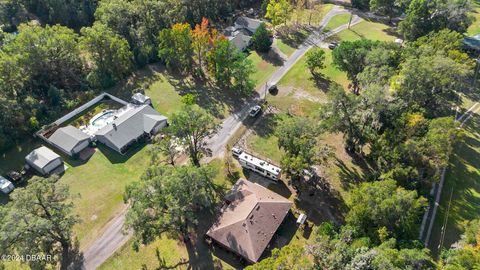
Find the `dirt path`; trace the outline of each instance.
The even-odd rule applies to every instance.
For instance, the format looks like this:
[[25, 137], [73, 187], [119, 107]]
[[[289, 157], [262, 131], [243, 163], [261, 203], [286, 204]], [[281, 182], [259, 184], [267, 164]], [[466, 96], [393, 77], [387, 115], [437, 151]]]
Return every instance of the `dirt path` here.
[[[131, 236], [130, 234], [124, 235], [122, 231], [123, 223], [125, 219], [125, 211], [115, 218], [109, 223], [101, 236], [87, 248], [84, 251], [84, 269], [88, 270], [95, 269], [103, 263], [118, 249], [127, 242]], [[314, 31], [284, 63], [270, 78], [268, 85], [277, 84], [280, 80], [309, 49], [320, 44], [326, 38], [346, 29], [347, 25], [341, 26], [327, 33], [323, 33], [324, 28], [333, 16], [343, 13], [349, 12], [341, 7], [334, 7], [325, 17], [322, 21], [318, 30]], [[210, 159], [223, 156], [227, 142], [240, 126], [242, 122], [248, 115], [248, 111], [253, 105], [258, 103], [265, 94], [266, 89], [262, 88], [258, 90], [259, 96], [251, 101], [246, 103], [240, 111], [234, 113], [223, 121], [218, 132], [207, 141], [208, 146], [212, 151], [212, 156]], [[357, 24], [363, 20], [357, 16], [354, 16], [351, 25]]]

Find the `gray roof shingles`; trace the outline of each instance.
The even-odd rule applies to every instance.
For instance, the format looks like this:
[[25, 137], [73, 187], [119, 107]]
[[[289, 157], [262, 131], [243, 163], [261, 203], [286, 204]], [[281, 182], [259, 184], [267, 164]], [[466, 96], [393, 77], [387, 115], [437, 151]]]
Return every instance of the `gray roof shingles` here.
[[26, 161], [31, 164], [36, 164], [34, 165], [40, 168], [43, 168], [50, 163], [55, 160], [59, 158], [60, 158], [60, 156], [48, 148], [44, 146], [42, 146], [38, 148], [29, 153], [26, 157]]
[[103, 136], [119, 149], [121, 149], [133, 140], [138, 138], [145, 133], [150, 133], [157, 124], [163, 121], [167, 121], [167, 117], [163, 116], [151, 107], [147, 105], [140, 105], [126, 112], [111, 123], [99, 130], [96, 134], [97, 135]]
[[61, 148], [66, 152], [70, 152], [80, 143], [86, 140], [88, 140], [91, 138], [87, 134], [70, 125], [58, 129], [47, 139], [55, 145]]

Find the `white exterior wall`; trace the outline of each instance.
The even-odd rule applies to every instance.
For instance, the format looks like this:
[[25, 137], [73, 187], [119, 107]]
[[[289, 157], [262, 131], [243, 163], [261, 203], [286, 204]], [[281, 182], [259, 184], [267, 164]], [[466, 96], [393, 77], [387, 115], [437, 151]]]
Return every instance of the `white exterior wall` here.
[[166, 127], [167, 123], [167, 121], [163, 121], [160, 123], [155, 127], [154, 128], [152, 131], [152, 134], [157, 134], [160, 130], [161, 129], [165, 127]]
[[61, 159], [59, 157], [48, 164], [43, 168], [43, 174], [48, 174], [56, 168], [60, 166], [63, 163]]
[[72, 149], [72, 154], [76, 154], [80, 152], [84, 149], [88, 147], [89, 145], [89, 140], [86, 140], [82, 142], [76, 146]]

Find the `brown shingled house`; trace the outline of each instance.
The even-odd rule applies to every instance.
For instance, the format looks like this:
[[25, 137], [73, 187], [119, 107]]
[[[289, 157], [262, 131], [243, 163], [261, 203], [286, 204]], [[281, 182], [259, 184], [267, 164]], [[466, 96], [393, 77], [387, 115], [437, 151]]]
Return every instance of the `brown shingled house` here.
[[278, 228], [281, 224], [288, 213], [292, 205], [290, 201], [258, 184], [243, 179], [239, 179], [236, 183], [229, 194], [225, 198], [226, 204], [222, 207], [220, 216], [208, 231], [206, 235], [226, 249], [244, 258], [251, 263], [257, 262], [272, 238]]

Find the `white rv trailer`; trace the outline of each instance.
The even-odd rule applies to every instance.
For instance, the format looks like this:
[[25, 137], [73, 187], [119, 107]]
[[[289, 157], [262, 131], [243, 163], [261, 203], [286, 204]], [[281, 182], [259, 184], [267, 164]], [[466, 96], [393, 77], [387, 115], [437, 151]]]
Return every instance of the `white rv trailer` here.
[[278, 167], [266, 161], [260, 159], [243, 151], [238, 155], [238, 159], [241, 166], [245, 168], [253, 171], [259, 174], [275, 181], [279, 180], [281, 173], [281, 168]]

